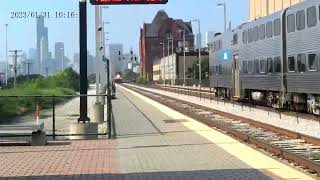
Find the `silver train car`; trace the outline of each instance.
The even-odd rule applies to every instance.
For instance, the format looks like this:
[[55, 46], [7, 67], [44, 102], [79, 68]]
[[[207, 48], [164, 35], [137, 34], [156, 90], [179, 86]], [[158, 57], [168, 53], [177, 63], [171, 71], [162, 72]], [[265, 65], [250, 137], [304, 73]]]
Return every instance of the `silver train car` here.
[[210, 86], [214, 88], [217, 96], [221, 98], [230, 99], [242, 100], [260, 103], [277, 108], [288, 108], [292, 110], [302, 111], [306, 111], [310, 113], [320, 115], [320, 64], [319, 60], [320, 54], [320, 0], [308, 0], [301, 3], [255, 21], [243, 24], [235, 29], [215, 36], [210, 49]]

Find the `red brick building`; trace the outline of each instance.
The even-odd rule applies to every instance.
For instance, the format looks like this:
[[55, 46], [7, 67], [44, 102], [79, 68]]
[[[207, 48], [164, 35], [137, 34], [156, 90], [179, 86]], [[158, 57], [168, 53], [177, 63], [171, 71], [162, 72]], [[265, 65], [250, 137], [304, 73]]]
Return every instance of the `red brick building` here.
[[[194, 37], [191, 22], [185, 22], [180, 19], [173, 19], [168, 16], [165, 11], [162, 10], [157, 13], [152, 23], [144, 23], [142, 28], [140, 30], [140, 49], [141, 71], [141, 77], [148, 78], [146, 79], [152, 80], [153, 72], [153, 61], [163, 58], [163, 45], [160, 43], [163, 43], [165, 48], [165, 56], [169, 55], [168, 54], [168, 39], [173, 38], [173, 44], [174, 52], [179, 50], [183, 50], [183, 29], [186, 33], [186, 46], [189, 50], [193, 49], [194, 45]], [[172, 45], [171, 41], [169, 46], [170, 50], [169, 54], [172, 54]]]

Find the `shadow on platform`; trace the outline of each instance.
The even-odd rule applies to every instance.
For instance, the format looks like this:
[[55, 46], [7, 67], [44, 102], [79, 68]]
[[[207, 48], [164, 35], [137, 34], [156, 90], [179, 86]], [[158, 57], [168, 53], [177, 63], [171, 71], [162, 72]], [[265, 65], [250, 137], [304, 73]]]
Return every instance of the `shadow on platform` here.
[[162, 172], [135, 173], [123, 174], [92, 174], [70, 175], [64, 175], [40, 176], [18, 177], [13, 177], [5, 178], [5, 180], [22, 179], [42, 180], [43, 179], [49, 180], [60, 179], [73, 179], [80, 180], [82, 179], [87, 180], [91, 179], [100, 180], [242, 180], [240, 179], [247, 180], [268, 180], [273, 179], [268, 176], [257, 170], [253, 169], [224, 169], [220, 170], [214, 170], [192, 171], [184, 171]]

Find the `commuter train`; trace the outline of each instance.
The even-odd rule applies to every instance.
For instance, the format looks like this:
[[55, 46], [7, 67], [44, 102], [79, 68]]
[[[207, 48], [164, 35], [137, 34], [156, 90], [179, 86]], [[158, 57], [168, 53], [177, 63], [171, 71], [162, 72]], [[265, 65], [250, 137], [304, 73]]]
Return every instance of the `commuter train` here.
[[113, 79], [114, 82], [117, 83], [122, 83], [123, 82], [123, 78], [121, 73], [119, 72], [117, 73], [116, 73]]
[[221, 34], [216, 34], [211, 44], [210, 53], [210, 86], [214, 88], [217, 98], [234, 99], [241, 101], [248, 101], [266, 105], [276, 108], [287, 108], [291, 110], [308, 112], [313, 114], [320, 115], [320, 64], [319, 60], [320, 54], [320, 0], [308, 0], [301, 3], [257, 20], [243, 24], [234, 29]]

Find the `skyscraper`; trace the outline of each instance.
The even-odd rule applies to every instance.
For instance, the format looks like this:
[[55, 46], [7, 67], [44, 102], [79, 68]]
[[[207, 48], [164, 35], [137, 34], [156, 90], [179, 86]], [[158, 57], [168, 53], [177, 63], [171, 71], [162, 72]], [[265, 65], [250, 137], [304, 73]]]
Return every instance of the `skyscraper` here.
[[37, 69], [36, 73], [41, 74], [41, 42], [43, 38], [44, 32], [44, 17], [42, 16], [38, 16], [36, 21], [37, 31], [37, 45], [36, 49], [37, 51], [36, 60], [37, 58], [36, 63], [36, 65], [35, 65]]
[[38, 72], [37, 65], [37, 50], [33, 48], [30, 48], [28, 53], [28, 57], [29, 61], [28, 63], [32, 63], [30, 65], [30, 74], [36, 74]]
[[64, 60], [65, 53], [64, 48], [64, 43], [62, 42], [56, 42], [55, 45], [55, 60], [57, 64], [56, 65], [58, 71], [60, 71], [64, 69], [65, 68], [66, 68]]
[[36, 66], [37, 68], [38, 74], [46, 75], [48, 70], [47, 62], [48, 58], [48, 48], [49, 44], [48, 39], [48, 28], [44, 26], [44, 17], [42, 16], [38, 16], [37, 19], [37, 62]]
[[196, 49], [198, 49], [202, 47], [202, 42], [201, 44], [202, 40], [202, 35], [198, 33], [196, 35]]

